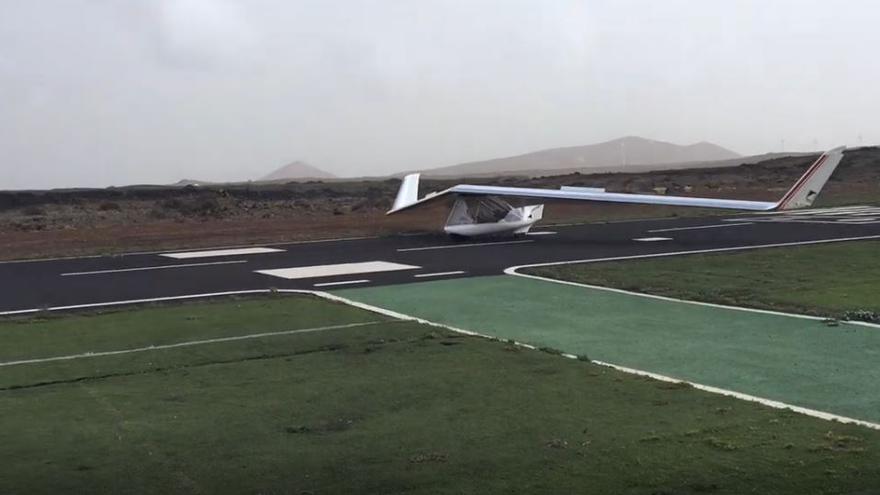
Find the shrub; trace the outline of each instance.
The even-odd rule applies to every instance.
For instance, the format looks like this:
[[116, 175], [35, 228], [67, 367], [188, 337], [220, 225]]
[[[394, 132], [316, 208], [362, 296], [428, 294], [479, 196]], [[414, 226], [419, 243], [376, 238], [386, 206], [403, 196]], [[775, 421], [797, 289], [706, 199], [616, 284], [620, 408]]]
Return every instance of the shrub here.
[[858, 310], [848, 311], [843, 314], [842, 319], [846, 321], [880, 322], [880, 313], [874, 311], [868, 310]]
[[154, 208], [149, 211], [148, 216], [151, 218], [159, 220], [166, 219], [168, 218], [168, 214], [164, 211], [160, 209], [156, 208]]
[[186, 216], [193, 215], [200, 215], [204, 216], [213, 215], [217, 215], [222, 209], [219, 201], [214, 197], [200, 199], [196, 198], [189, 200], [183, 200], [176, 198], [172, 198], [162, 201], [160, 206], [165, 209], [177, 211], [179, 213]]
[[23, 209], [23, 214], [29, 216], [43, 216], [47, 213], [44, 209], [38, 206], [30, 206]]

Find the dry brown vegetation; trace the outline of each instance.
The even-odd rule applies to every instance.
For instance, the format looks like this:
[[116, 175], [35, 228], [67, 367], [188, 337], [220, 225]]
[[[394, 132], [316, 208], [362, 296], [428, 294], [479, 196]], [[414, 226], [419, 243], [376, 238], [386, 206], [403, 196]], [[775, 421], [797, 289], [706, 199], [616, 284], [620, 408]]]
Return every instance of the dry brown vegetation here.
[[[355, 236], [384, 235], [402, 231], [431, 230], [443, 225], [447, 205], [440, 204], [417, 212], [389, 217], [384, 215], [397, 191], [398, 179], [370, 181], [293, 183], [264, 185], [245, 184], [175, 187], [139, 186], [104, 189], [0, 192], [0, 259], [11, 259], [144, 250], [276, 242]], [[538, 178], [510, 177], [468, 180], [468, 182], [537, 187], [582, 186], [602, 187], [619, 192], [654, 192], [657, 187], [665, 189], [666, 194], [770, 200], [781, 196], [815, 157], [805, 156], [775, 159], [739, 167], [691, 169], [640, 173], [574, 174]], [[820, 204], [864, 203], [880, 201], [880, 148], [863, 148], [847, 152], [844, 161], [820, 198]], [[548, 205], [546, 222], [588, 221], [700, 214], [704, 212], [680, 208], [663, 208], [633, 205], [593, 205], [566, 203]], [[449, 180], [423, 180], [422, 192], [442, 189], [460, 181]]]

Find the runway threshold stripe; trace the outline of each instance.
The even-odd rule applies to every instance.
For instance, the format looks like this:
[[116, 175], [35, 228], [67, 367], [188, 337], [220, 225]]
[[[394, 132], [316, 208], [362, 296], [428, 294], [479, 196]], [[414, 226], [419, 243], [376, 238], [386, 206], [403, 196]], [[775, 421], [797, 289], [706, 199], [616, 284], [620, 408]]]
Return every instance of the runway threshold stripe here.
[[327, 287], [334, 286], [349, 285], [367, 283], [371, 281], [367, 279], [359, 279], [361, 280], [340, 281], [336, 282], [332, 282], [318, 283], [314, 284], [314, 287]]
[[74, 272], [62, 273], [61, 276], [73, 276], [92, 275], [103, 274], [120, 273], [141, 271], [158, 270], [195, 267], [218, 265], [239, 264], [248, 262], [245, 260], [234, 260], [230, 261], [180, 264], [172, 265], [165, 265], [131, 268], [123, 269]]
[[420, 251], [427, 250], [450, 249], [456, 248], [479, 247], [502, 245], [517, 244], [534, 242], [534, 240], [519, 240], [515, 241], [496, 242], [480, 243], [458, 244], [409, 248], [396, 249], [399, 252]]
[[414, 279], [415, 278], [438, 277], [443, 276], [457, 275], [467, 273], [464, 271], [449, 271], [447, 272], [440, 272], [430, 273], [418, 274], [414, 275]]
[[728, 227], [742, 226], [753, 225], [755, 222], [741, 222], [739, 223], [718, 224], [699, 226], [674, 228], [658, 229], [649, 230], [646, 232], [653, 233], [680, 231], [695, 230]]
[[270, 253], [283, 252], [283, 249], [262, 247], [252, 247], [250, 248], [228, 249], [205, 251], [196, 251], [182, 252], [162, 253], [160, 256], [176, 259], [187, 259], [209, 257], [232, 256], [242, 255], [265, 254]]

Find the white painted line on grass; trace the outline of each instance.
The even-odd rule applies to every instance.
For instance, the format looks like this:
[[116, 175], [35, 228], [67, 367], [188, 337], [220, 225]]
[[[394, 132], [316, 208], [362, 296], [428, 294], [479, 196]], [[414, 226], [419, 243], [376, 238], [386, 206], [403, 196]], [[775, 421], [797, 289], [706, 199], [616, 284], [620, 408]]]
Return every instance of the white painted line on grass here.
[[166, 265], [142, 267], [122, 269], [75, 272], [62, 273], [61, 276], [73, 276], [90, 275], [144, 271], [194, 267], [218, 265], [236, 264], [247, 263], [247, 260], [234, 260], [230, 261], [213, 262]]
[[[793, 242], [698, 250], [603, 258], [543, 263], [515, 266], [504, 269], [505, 274], [560, 284], [618, 293], [659, 300], [747, 312], [790, 317], [819, 321], [823, 321], [828, 318], [808, 315], [717, 304], [698, 301], [680, 299], [607, 287], [549, 278], [519, 272], [520, 269], [573, 264], [580, 264], [668, 257], [723, 252], [745, 251], [759, 249], [793, 246], [822, 244], [851, 241], [880, 239], [880, 235]], [[880, 324], [858, 321], [841, 321], [845, 324], [880, 328]]]
[[[829, 421], [859, 425], [873, 429], [880, 430], [880, 424], [785, 403], [778, 401], [680, 379], [674, 377], [617, 365], [602, 361], [590, 360], [591, 363], [611, 368], [625, 373], [643, 376], [666, 382], [687, 384], [696, 389], [711, 393], [757, 403], [777, 409], [786, 409], [809, 416]], [[324, 298], [341, 302], [363, 309], [401, 320], [407, 320], [446, 329], [454, 332], [503, 342], [511, 342], [509, 339], [488, 335], [435, 322], [341, 297], [337, 295], [324, 293], [318, 295]], [[537, 350], [537, 346], [513, 340], [514, 345], [528, 349]], [[560, 356], [571, 359], [579, 359], [576, 355], [563, 352]]]
[[248, 248], [228, 249], [219, 250], [199, 251], [162, 253], [160, 256], [177, 259], [186, 259], [212, 257], [246, 255], [274, 253], [279, 252], [284, 252], [283, 249], [260, 247], [252, 247]]
[[[44, 310], [52, 311], [126, 305], [177, 300], [187, 300], [221, 296], [276, 293], [305, 294], [341, 303], [400, 320], [411, 321], [449, 330], [457, 333], [499, 341], [509, 342], [509, 340], [435, 322], [345, 298], [334, 294], [320, 291], [289, 289], [256, 289], [247, 290], [165, 297], [61, 307], [48, 308]], [[672, 377], [598, 361], [591, 360], [592, 363], [613, 368], [622, 372], [644, 376], [672, 383], [685, 383], [695, 388], [708, 392], [755, 402], [778, 409], [788, 409], [809, 416], [831, 421], [854, 424], [880, 430], [880, 424], [806, 408], [714, 387], [677, 379]], [[13, 314], [36, 313], [45, 309], [31, 309], [9, 312], [1, 312], [0, 316]], [[536, 346], [514, 341], [513, 345], [534, 350]], [[575, 355], [564, 353], [560, 356], [571, 359], [578, 359]], [[368, 322], [361, 325], [381, 323], [383, 322]], [[513, 273], [520, 276], [526, 275]]]
[[682, 251], [666, 252], [649, 254], [599, 258], [552, 262], [530, 264], [514, 266], [505, 269], [505, 273], [521, 275], [514, 272], [523, 268], [551, 266], [584, 263], [592, 263], [608, 261], [614, 261], [645, 258], [651, 258], [677, 256], [692, 254], [699, 254], [719, 252], [741, 251], [779, 247], [821, 244], [852, 241], [880, 239], [880, 235], [869, 235], [852, 237], [823, 239], [807, 241], [799, 241], [754, 245], [750, 245]]
[[430, 273], [418, 274], [414, 275], [414, 278], [437, 277], [444, 276], [457, 275], [467, 273], [464, 271], [449, 271], [447, 272], [440, 272]]
[[654, 242], [669, 241], [674, 239], [667, 237], [645, 237], [643, 238], [636, 238], [632, 239], [633, 241], [642, 242]]
[[[516, 271], [509, 272], [505, 271], [505, 273], [516, 276], [560, 284], [604, 291], [670, 302], [689, 304], [714, 308], [740, 311], [770, 315], [806, 319], [816, 321], [826, 321], [828, 318], [809, 315], [735, 306], [731, 306], [714, 303], [681, 299], [671, 297], [645, 293], [636, 292], [627, 290], [550, 278], [535, 275], [520, 273]], [[839, 323], [845, 324], [880, 328], [880, 324], [860, 321], [840, 321]]]
[[[178, 296], [172, 296], [149, 298], [93, 303], [49, 307], [43, 308], [33, 308], [0, 312], [0, 316], [12, 316], [32, 314], [44, 311], [51, 312], [110, 307], [173, 301], [186, 300], [237, 295], [260, 294], [270, 293], [270, 289], [254, 289], [250, 290], [229, 291]], [[302, 291], [302, 293], [309, 293], [309, 291]], [[287, 292], [295, 292], [291, 290]]]
[[418, 269], [422, 267], [411, 265], [381, 261], [364, 262], [295, 267], [278, 269], [257, 270], [256, 273], [282, 278], [290, 280], [298, 279], [325, 277], [369, 273]]
[[427, 250], [447, 249], [473, 247], [480, 247], [500, 245], [517, 244], [535, 242], [532, 240], [517, 240], [515, 241], [493, 242], [478, 243], [456, 244], [410, 248], [405, 248], [397, 249], [398, 252], [420, 251]]
[[181, 342], [172, 344], [156, 345], [111, 351], [90, 352], [77, 354], [4, 362], [0, 362], [0, 367], [7, 367], [20, 365], [64, 361], [87, 358], [102, 357], [144, 352], [219, 343], [238, 341], [261, 338], [319, 332], [340, 329], [345, 329], [372, 325], [388, 322], [382, 321], [363, 322], [283, 331], [257, 333], [238, 336], [225, 337]]
[[693, 230], [707, 229], [727, 227], [753, 225], [755, 222], [741, 222], [739, 223], [717, 224], [711, 225], [688, 227], [671, 228], [661, 229], [657, 229], [649, 230], [646, 232], [652, 233]]
[[325, 287], [347, 285], [367, 283], [371, 281], [367, 279], [361, 279], [359, 280], [354, 280], [333, 282], [319, 283], [314, 284], [314, 287]]
[[[880, 431], [880, 424], [817, 410], [789, 404], [783, 402], [712, 386], [705, 385], [660, 374], [617, 365], [601, 361], [591, 360], [595, 364], [608, 367], [623, 372], [646, 377], [665, 382], [686, 384], [698, 390], [760, 404], [777, 409], [788, 410], [827, 421], [834, 421], [847, 424], [855, 424]], [[564, 357], [577, 358], [573, 355], [563, 354]]]

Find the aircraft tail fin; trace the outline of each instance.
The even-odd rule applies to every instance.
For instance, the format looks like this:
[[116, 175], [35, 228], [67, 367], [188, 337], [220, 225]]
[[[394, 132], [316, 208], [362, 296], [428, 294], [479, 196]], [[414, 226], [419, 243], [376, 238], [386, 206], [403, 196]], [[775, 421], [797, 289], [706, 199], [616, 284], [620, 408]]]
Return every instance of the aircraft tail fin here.
[[776, 210], [788, 210], [810, 207], [842, 159], [845, 147], [841, 146], [823, 153], [807, 170], [803, 175], [776, 205]]
[[398, 192], [393, 204], [391, 211], [394, 211], [412, 204], [418, 202], [418, 195], [420, 175], [418, 172], [404, 177], [402, 181]]

